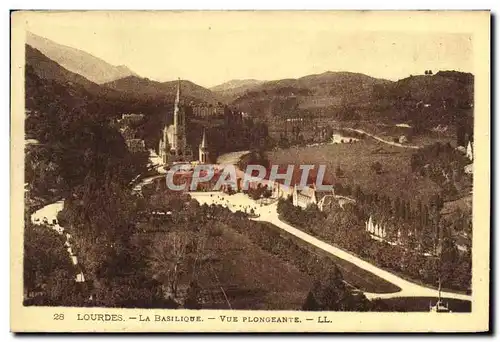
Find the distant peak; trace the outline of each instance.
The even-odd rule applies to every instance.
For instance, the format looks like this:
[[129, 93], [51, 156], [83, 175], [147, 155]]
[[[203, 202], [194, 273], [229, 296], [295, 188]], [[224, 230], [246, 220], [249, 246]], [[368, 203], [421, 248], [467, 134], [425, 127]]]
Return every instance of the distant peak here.
[[72, 42], [68, 45], [61, 44], [44, 37], [37, 35], [30, 31], [26, 31], [26, 43], [37, 50], [69, 71], [76, 73], [96, 83], [101, 84], [116, 80], [131, 75], [137, 75], [126, 66], [122, 65], [115, 66], [98, 57], [76, 47], [71, 46], [77, 42]]

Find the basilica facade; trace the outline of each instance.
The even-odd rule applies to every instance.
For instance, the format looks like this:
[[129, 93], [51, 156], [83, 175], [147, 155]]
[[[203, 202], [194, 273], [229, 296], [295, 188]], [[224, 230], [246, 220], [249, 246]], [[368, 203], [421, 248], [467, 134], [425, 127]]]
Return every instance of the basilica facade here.
[[[186, 163], [195, 162], [195, 157], [192, 150], [187, 141], [187, 122], [186, 118], [187, 108], [181, 100], [181, 83], [179, 79], [174, 105], [173, 116], [173, 125], [167, 125], [168, 117], [165, 118], [165, 124], [162, 130], [158, 150], [158, 154], [164, 165], [176, 163]], [[198, 162], [205, 164], [209, 162], [209, 153], [205, 130], [203, 133], [202, 141], [199, 147], [199, 158]]]
[[187, 144], [186, 131], [186, 109], [183, 103], [181, 103], [181, 94], [180, 87], [181, 83], [179, 78], [174, 105], [173, 118], [173, 125], [167, 125], [167, 119], [163, 128], [159, 143], [159, 154], [164, 164], [176, 162], [192, 161], [193, 155], [191, 149]]

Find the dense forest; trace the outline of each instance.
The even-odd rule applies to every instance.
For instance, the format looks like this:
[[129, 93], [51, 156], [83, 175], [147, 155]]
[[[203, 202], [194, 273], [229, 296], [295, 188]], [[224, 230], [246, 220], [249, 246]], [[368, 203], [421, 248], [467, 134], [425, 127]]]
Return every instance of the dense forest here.
[[287, 117], [291, 115], [307, 118], [320, 117], [344, 121], [360, 120], [386, 122], [410, 122], [417, 132], [440, 125], [449, 125], [456, 128], [459, 136], [472, 135], [474, 92], [474, 78], [473, 74], [454, 71], [439, 71], [434, 74], [413, 75], [395, 82], [371, 78], [365, 75], [352, 73], [332, 72], [307, 76], [296, 80], [290, 79], [267, 82], [256, 85], [239, 95], [231, 104], [258, 117], [265, 117], [270, 120]]
[[[130, 196], [129, 184], [132, 178], [144, 171], [148, 155], [130, 153], [121, 135], [111, 124], [111, 117], [103, 115], [107, 104], [79, 87], [74, 87], [38, 77], [28, 64], [26, 70], [26, 133], [28, 137], [38, 140], [38, 144], [28, 147], [26, 162], [26, 181], [29, 185], [30, 195], [51, 198], [50, 186], [62, 197], [66, 198], [65, 207], [59, 218], [60, 223], [71, 233], [79, 250], [89, 252], [81, 254], [86, 277], [90, 278], [87, 286], [76, 289], [74, 279], [66, 267], [69, 259], [59, 263], [60, 256], [51, 262], [52, 255], [59, 254], [62, 245], [57, 245], [57, 236], [50, 237], [51, 231], [46, 228], [44, 232], [27, 224], [25, 248], [25, 268], [26, 285], [28, 289], [46, 288], [33, 304], [42, 305], [61, 305], [53, 299], [64, 297], [67, 305], [89, 305], [89, 298], [93, 298], [92, 305], [117, 306], [138, 306], [165, 305], [154, 284], [140, 272], [141, 254], [132, 249], [128, 240], [134, 200]], [[48, 240], [44, 249], [40, 249], [38, 239], [42, 239], [39, 235]], [[127, 296], [120, 295], [119, 286], [124, 286]], [[53, 267], [41, 272], [36, 270], [45, 267]], [[72, 296], [64, 295], [71, 290]], [[58, 277], [50, 277], [56, 272]], [[140, 303], [135, 300], [140, 296]]]

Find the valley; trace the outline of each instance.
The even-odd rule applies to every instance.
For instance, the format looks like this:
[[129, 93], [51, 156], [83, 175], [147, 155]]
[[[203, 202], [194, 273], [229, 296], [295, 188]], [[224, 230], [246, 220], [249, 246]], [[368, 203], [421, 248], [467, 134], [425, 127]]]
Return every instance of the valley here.
[[[473, 74], [445, 70], [392, 81], [354, 72], [332, 71], [295, 78], [275, 80], [237, 79], [207, 89], [187, 79], [161, 82], [138, 75], [126, 66], [114, 66], [85, 52], [29, 34], [26, 47], [25, 83], [26, 138], [38, 141], [25, 147], [26, 217], [41, 206], [64, 198], [64, 205], [53, 216], [72, 236], [72, 252], [78, 253], [78, 270], [61, 257], [60, 238], [39, 221], [26, 221], [25, 270], [28, 278], [25, 305], [164, 308], [278, 310], [383, 311], [387, 310], [428, 311], [421, 301], [446, 297], [460, 310], [468, 311], [471, 298], [471, 274], [472, 208], [468, 201], [472, 188], [472, 175], [464, 170], [474, 160], [468, 149], [473, 141]], [[237, 188], [212, 193], [203, 188], [189, 193], [169, 191], [162, 175], [178, 162], [192, 168], [200, 164], [257, 164], [266, 166], [326, 165], [325, 182], [333, 186], [333, 193], [346, 202], [333, 200], [319, 207], [320, 197], [300, 197], [306, 202], [299, 204], [298, 193], [267, 194], [259, 187], [248, 191]], [[369, 219], [384, 227], [377, 239], [365, 228]], [[413, 304], [405, 306], [400, 297], [413, 297]], [[72, 282], [76, 274], [85, 274], [85, 281]], [[44, 265], [41, 261], [56, 258], [57, 264]], [[38, 248], [36, 241], [43, 238], [46, 250]], [[334, 293], [334, 301], [324, 293]], [[439, 269], [432, 268], [438, 259]]]

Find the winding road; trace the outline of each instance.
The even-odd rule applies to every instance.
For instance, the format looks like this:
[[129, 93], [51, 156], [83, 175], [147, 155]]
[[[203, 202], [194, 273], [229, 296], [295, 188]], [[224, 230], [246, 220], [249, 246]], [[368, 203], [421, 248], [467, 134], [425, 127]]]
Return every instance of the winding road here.
[[[205, 203], [209, 204], [218, 204], [226, 207], [235, 212], [244, 208], [254, 208], [255, 212], [259, 217], [252, 220], [268, 222], [306, 242], [311, 244], [335, 256], [345, 260], [399, 287], [402, 290], [392, 293], [376, 293], [364, 292], [368, 299], [380, 299], [403, 297], [438, 297], [438, 290], [433, 289], [411, 282], [383, 269], [376, 266], [356, 256], [316, 238], [280, 220], [277, 211], [277, 202], [266, 206], [262, 206], [247, 196], [241, 193], [229, 196], [219, 192], [197, 192], [195, 193], [190, 193], [191, 197], [196, 200], [201, 204]], [[469, 295], [441, 291], [441, 297], [462, 300], [471, 301], [473, 296]]]
[[[61, 235], [63, 235], [65, 231], [58, 223], [52, 224], [54, 219], [57, 223], [57, 214], [64, 209], [64, 199], [47, 205], [34, 212], [31, 216], [31, 220], [33, 224], [37, 224], [46, 226], [47, 228], [51, 228], [58, 232]], [[85, 282], [85, 278], [83, 272], [80, 267], [76, 254], [74, 254], [71, 244], [71, 235], [66, 232], [66, 238], [65, 247], [73, 264], [77, 270], [75, 281], [80, 283]], [[47, 219], [47, 223], [43, 222]]]
[[[230, 196], [221, 192], [190, 192], [191, 197], [196, 200], [201, 204], [216, 204], [224, 206], [234, 212], [238, 211], [247, 212], [253, 209], [257, 217], [252, 219], [258, 221], [263, 221], [268, 222], [306, 242], [319, 248], [335, 256], [345, 260], [399, 287], [402, 290], [391, 293], [378, 293], [364, 292], [368, 299], [381, 299], [405, 297], [438, 297], [439, 293], [438, 290], [426, 287], [406, 280], [397, 275], [376, 266], [346, 251], [327, 243], [288, 224], [280, 220], [277, 211], [277, 202], [267, 205], [263, 205], [255, 201], [248, 196], [242, 193], [237, 193]], [[469, 301], [473, 300], [471, 295], [441, 291], [441, 297]], [[375, 139], [391, 145], [416, 149], [420, 146], [403, 145], [396, 143], [387, 141], [361, 130], [355, 129], [350, 129], [359, 133], [369, 135]], [[161, 175], [146, 178], [143, 182], [150, 182]], [[229, 159], [234, 162], [234, 158], [241, 156], [240, 154], [232, 154]]]
[[[190, 192], [191, 197], [196, 200], [201, 204], [216, 204], [224, 206], [234, 212], [238, 211], [247, 212], [253, 209], [257, 217], [252, 218], [253, 220], [268, 222], [300, 239], [337, 257], [347, 261], [399, 287], [402, 290], [391, 293], [379, 293], [363, 292], [368, 299], [380, 299], [404, 297], [438, 297], [438, 291], [406, 280], [397, 275], [376, 266], [346, 251], [325, 242], [290, 225], [280, 220], [277, 211], [277, 202], [265, 205], [255, 201], [248, 196], [242, 193], [237, 193], [230, 196], [221, 192]], [[50, 222], [57, 217], [57, 213], [63, 208], [63, 201], [59, 201], [48, 205], [40, 209], [33, 214], [31, 218], [34, 223], [41, 223], [46, 217]], [[462, 300], [471, 301], [473, 296], [469, 295], [441, 291], [441, 297]], [[152, 182], [155, 178], [164, 176], [163, 174], [142, 179], [141, 184]], [[67, 250], [72, 258], [73, 256], [71, 250]]]
[[392, 141], [385, 140], [377, 136], [360, 129], [348, 128], [346, 128], [347, 130], [352, 131], [369, 136], [378, 141], [394, 146], [413, 149], [418, 149], [422, 148], [422, 146], [412, 145], [407, 145], [395, 142], [390, 142]]

